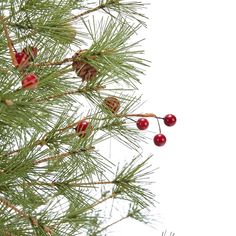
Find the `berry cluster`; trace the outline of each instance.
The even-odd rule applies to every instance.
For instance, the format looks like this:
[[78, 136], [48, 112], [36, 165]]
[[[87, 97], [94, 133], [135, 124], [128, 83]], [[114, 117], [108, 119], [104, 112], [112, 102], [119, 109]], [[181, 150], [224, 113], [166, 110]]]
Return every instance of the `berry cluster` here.
[[[78, 122], [76, 128], [75, 126], [75, 130], [81, 138], [85, 137], [87, 135], [91, 134], [93, 130], [93, 128], [90, 123], [87, 120], [83, 119]], [[159, 129], [160, 132], [154, 136], [153, 140], [155, 145], [157, 146], [161, 146], [165, 145], [166, 141], [166, 138], [164, 134], [163, 135]], [[176, 117], [172, 114], [168, 114], [163, 118], [156, 118], [159, 119], [163, 119], [165, 125], [170, 127], [174, 125], [175, 125], [176, 121], [177, 121]], [[136, 124], [139, 130], [145, 130], [147, 129], [149, 125], [149, 121], [145, 118], [141, 118], [136, 121]]]
[[[147, 116], [149, 117], [153, 117], [157, 118], [158, 123], [159, 127], [159, 133], [154, 136], [153, 140], [155, 145], [157, 146], [161, 146], [165, 145], [166, 141], [166, 139], [165, 135], [161, 133], [159, 119], [163, 119], [165, 125], [170, 127], [175, 125], [175, 124], [177, 120], [174, 114], [169, 114], [162, 118], [161, 117], [157, 117], [152, 114], [152, 116]], [[87, 120], [83, 119], [79, 121], [78, 120], [77, 126], [74, 128], [80, 137], [84, 137], [91, 134], [93, 130], [93, 128], [90, 123]], [[104, 107], [111, 112], [115, 114], [117, 113], [117, 112], [120, 108], [120, 102], [116, 97], [112, 96], [108, 97], [103, 100], [103, 107]], [[129, 115], [127, 115], [128, 120], [129, 119], [137, 123], [136, 124], [136, 125], [139, 130], [145, 130], [149, 127], [149, 123], [148, 119], [145, 118], [141, 118], [136, 121], [132, 119], [128, 118]]]
[[[161, 146], [165, 145], [166, 141], [166, 139], [165, 135], [161, 133], [160, 126], [159, 127], [159, 133], [156, 135], [155, 135], [153, 140], [156, 146]], [[159, 119], [163, 119], [165, 125], [170, 127], [171, 126], [175, 125], [177, 119], [176, 118], [173, 114], [169, 114], [162, 118], [157, 118], [159, 124]], [[136, 121], [136, 126], [137, 124], [138, 129], [143, 130], [147, 129], [149, 125], [149, 121], [145, 118], [141, 118]]]
[[[21, 52], [17, 52], [15, 49], [15, 56], [17, 64], [16, 66], [19, 71], [23, 71], [29, 67], [30, 63], [31, 62], [35, 59], [38, 53], [38, 49], [34, 47], [30, 46], [29, 47], [25, 47]], [[37, 76], [33, 73], [29, 73], [31, 74], [26, 74], [21, 82], [24, 89], [33, 89], [37, 88], [38, 84], [38, 80]]]

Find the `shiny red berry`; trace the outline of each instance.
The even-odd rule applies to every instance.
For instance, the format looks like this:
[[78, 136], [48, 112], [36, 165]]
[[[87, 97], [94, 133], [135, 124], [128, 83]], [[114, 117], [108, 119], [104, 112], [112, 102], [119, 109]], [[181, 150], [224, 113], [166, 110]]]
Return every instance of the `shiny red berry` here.
[[86, 131], [87, 133], [89, 126], [90, 128], [89, 130], [91, 131], [92, 129], [89, 122], [83, 119], [84, 120], [82, 120], [78, 122], [76, 128], [75, 127], [76, 132], [80, 135], [79, 136], [83, 137], [86, 135]]
[[37, 88], [38, 84], [38, 80], [37, 76], [33, 73], [29, 73], [31, 74], [27, 74], [21, 82], [22, 83], [22, 87], [26, 89], [33, 89]]
[[164, 117], [164, 121], [165, 125], [170, 126], [176, 125], [175, 124], [177, 120], [176, 118], [173, 114], [169, 114]]
[[23, 52], [16, 52], [15, 55], [16, 60], [18, 64], [18, 67], [25, 68], [29, 66], [29, 62], [27, 54], [26, 54]]
[[156, 134], [158, 135], [155, 135], [153, 140], [156, 146], [161, 146], [165, 145], [166, 141], [166, 139], [165, 135], [161, 134]]
[[141, 118], [136, 121], [136, 126], [137, 124], [138, 129], [143, 130], [147, 129], [149, 125], [149, 123], [147, 119], [145, 118]]

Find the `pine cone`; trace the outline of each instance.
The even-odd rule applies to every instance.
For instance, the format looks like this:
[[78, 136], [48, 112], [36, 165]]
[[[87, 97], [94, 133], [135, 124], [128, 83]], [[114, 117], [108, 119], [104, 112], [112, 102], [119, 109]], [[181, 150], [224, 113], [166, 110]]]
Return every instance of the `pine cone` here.
[[93, 67], [93, 66], [86, 62], [80, 60], [79, 58], [82, 52], [83, 54], [84, 50], [79, 50], [73, 57], [73, 61], [72, 66], [78, 76], [81, 77], [83, 82], [86, 81], [88, 81], [96, 77], [97, 73], [97, 69]]
[[115, 97], [111, 96], [113, 97], [109, 97], [105, 98], [103, 103], [106, 108], [108, 109], [113, 113], [119, 112], [118, 111], [120, 108], [120, 104], [119, 100]]

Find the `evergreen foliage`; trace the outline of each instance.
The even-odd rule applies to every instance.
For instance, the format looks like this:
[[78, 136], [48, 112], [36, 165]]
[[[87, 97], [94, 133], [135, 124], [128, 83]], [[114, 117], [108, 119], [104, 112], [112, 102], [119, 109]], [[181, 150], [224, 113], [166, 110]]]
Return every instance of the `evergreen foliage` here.
[[[134, 37], [138, 30], [145, 25], [145, 17], [142, 11], [144, 4], [138, 1], [118, 0], [102, 0], [94, 2], [79, 0], [0, 0], [0, 133], [0, 235], [7, 236], [41, 236], [106, 235], [111, 226], [129, 217], [145, 223], [149, 222], [146, 213], [155, 203], [154, 196], [147, 187], [150, 182], [149, 177], [153, 172], [148, 160], [138, 153], [120, 168], [107, 156], [97, 146], [113, 138], [136, 152], [140, 152], [140, 142], [145, 140], [144, 136], [130, 124], [129, 115], [135, 111], [141, 99], [134, 93], [148, 61], [143, 58], [143, 50], [139, 48], [142, 40], [134, 41]], [[28, 45], [38, 48], [38, 55], [26, 68], [21, 69], [14, 64], [14, 50], [19, 52]], [[88, 81], [82, 81], [72, 68], [73, 56], [82, 49], [76, 60], [86, 63], [97, 70], [96, 77]], [[105, 206], [123, 205], [127, 207], [127, 213], [121, 218], [112, 222], [109, 218], [109, 213], [105, 210]], [[24, 76], [32, 72], [37, 75], [39, 82], [37, 89], [24, 89], [21, 85]], [[116, 96], [122, 105], [117, 114], [104, 107], [103, 101], [107, 96]], [[93, 130], [82, 137], [73, 129], [80, 119], [88, 119]]]

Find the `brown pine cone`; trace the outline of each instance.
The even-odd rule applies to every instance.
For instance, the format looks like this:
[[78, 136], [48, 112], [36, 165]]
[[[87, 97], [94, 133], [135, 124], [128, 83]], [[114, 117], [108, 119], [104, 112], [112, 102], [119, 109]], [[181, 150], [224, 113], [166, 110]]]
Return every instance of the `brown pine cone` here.
[[116, 97], [113, 96], [105, 98], [103, 103], [105, 107], [109, 109], [112, 113], [114, 113], [118, 112], [118, 111], [120, 108], [120, 102]]
[[79, 50], [73, 57], [73, 61], [72, 66], [78, 76], [81, 77], [83, 82], [86, 81], [88, 81], [96, 77], [97, 73], [97, 69], [93, 67], [93, 66], [86, 62], [80, 60], [79, 58], [80, 56], [85, 50]]

